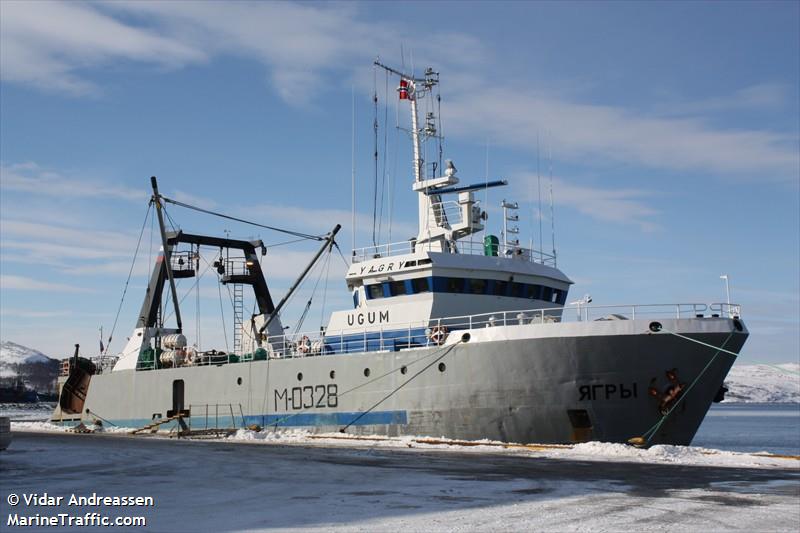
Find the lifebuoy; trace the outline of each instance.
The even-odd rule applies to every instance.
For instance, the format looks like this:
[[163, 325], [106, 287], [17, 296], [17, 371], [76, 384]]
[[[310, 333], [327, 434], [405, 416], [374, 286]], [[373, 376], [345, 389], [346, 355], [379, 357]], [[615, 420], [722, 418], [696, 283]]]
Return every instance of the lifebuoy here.
[[447, 336], [448, 331], [446, 326], [441, 325], [439, 326], [434, 326], [430, 331], [429, 335], [429, 339], [433, 344], [441, 345], [445, 340]]
[[302, 353], [306, 354], [306, 353], [310, 352], [311, 348], [311, 343], [309, 337], [304, 335], [298, 344], [298, 350]]

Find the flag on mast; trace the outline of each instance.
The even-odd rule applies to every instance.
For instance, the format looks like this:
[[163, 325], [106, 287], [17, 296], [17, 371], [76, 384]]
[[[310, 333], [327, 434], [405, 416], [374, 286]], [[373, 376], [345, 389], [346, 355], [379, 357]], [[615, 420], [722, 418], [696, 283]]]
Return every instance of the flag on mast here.
[[409, 84], [407, 80], [401, 78], [400, 85], [398, 89], [399, 97], [400, 100], [404, 100], [409, 99], [409, 91], [408, 93]]

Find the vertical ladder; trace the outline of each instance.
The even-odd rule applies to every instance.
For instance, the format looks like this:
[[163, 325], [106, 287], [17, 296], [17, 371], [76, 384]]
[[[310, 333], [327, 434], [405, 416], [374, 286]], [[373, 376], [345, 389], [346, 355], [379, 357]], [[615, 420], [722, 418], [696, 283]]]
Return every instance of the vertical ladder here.
[[[508, 222], [517, 223], [519, 220], [519, 216], [516, 212], [519, 207], [517, 202], [507, 202], [504, 198], [501, 203], [501, 206], [503, 210], [503, 254], [509, 254], [511, 249], [519, 246], [519, 239], [515, 236], [519, 234], [519, 226], [509, 226]], [[513, 234], [513, 238], [509, 236]]]
[[234, 329], [233, 333], [234, 339], [234, 353], [237, 355], [242, 355], [242, 331], [244, 299], [243, 292], [243, 284], [237, 283], [233, 283], [233, 299]]

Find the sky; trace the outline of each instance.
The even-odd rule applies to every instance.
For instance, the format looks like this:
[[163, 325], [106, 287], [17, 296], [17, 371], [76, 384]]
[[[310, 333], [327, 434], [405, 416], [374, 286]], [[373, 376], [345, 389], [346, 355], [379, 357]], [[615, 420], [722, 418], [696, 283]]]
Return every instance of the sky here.
[[[575, 281], [569, 301], [591, 293], [594, 305], [725, 302], [724, 273], [751, 334], [740, 359], [743, 363], [799, 361], [800, 350], [800, 5], [796, 2], [373, 2], [369, 3], [167, 2], [3, 2], [0, 12], [0, 337], [61, 358], [78, 342], [89, 355], [96, 350], [100, 326], [117, 351], [134, 326], [158, 240], [146, 218], [150, 175], [156, 175], [164, 196], [270, 225], [322, 235], [341, 222], [340, 244], [346, 258], [351, 247], [372, 244], [374, 184], [373, 93], [378, 95], [379, 196], [377, 241], [402, 241], [415, 234], [416, 200], [411, 190], [411, 148], [406, 134], [407, 108], [398, 106], [394, 80], [373, 69], [374, 59], [419, 73], [429, 66], [440, 72], [441, 115], [445, 157], [454, 160], [463, 183], [506, 178], [510, 184], [481, 196], [490, 233], [500, 233], [500, 200], [519, 201], [522, 240], [551, 252], [554, 229], [559, 268]], [[169, 206], [170, 216], [183, 230], [263, 240], [270, 247], [264, 262], [274, 300], [281, 297], [316, 249], [313, 241], [277, 247], [287, 236]], [[352, 305], [342, 278], [346, 262], [337, 253], [316, 269], [284, 312], [284, 324], [295, 328], [309, 296], [315, 303], [301, 329], [316, 330], [331, 311]], [[230, 297], [209, 274], [194, 292], [186, 282], [180, 289], [189, 339], [211, 349], [232, 342], [230, 329], [219, 336], [219, 314], [230, 315]], [[356, 175], [356, 228], [351, 227], [351, 176]], [[540, 182], [544, 190], [541, 239], [537, 214]], [[554, 218], [547, 203], [552, 175]], [[133, 254], [144, 227], [136, 262]]]

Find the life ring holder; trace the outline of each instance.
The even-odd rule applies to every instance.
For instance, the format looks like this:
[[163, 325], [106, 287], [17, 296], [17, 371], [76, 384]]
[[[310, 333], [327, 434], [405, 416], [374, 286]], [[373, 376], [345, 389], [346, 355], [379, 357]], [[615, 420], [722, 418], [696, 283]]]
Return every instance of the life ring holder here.
[[448, 334], [448, 330], [446, 326], [442, 325], [438, 325], [431, 328], [430, 332], [428, 336], [431, 343], [435, 344], [440, 345], [444, 343], [446, 339]]

